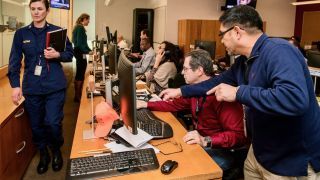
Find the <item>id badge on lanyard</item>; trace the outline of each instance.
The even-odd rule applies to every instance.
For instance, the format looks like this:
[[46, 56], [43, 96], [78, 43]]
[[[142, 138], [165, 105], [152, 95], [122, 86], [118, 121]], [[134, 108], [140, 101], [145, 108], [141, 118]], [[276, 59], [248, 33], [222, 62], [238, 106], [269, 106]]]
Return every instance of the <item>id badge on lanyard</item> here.
[[38, 65], [36, 65], [34, 73], [34, 75], [39, 76], [41, 75], [42, 69], [41, 63], [41, 59], [39, 57], [39, 60]]

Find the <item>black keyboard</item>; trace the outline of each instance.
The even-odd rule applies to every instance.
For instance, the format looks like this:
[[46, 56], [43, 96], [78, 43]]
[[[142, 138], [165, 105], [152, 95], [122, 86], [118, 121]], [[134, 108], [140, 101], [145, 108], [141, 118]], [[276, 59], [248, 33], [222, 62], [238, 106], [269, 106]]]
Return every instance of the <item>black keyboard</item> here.
[[110, 153], [101, 155], [94, 157], [95, 156], [77, 158], [69, 160], [68, 164], [67, 175], [66, 179], [94, 179], [110, 177], [142, 172], [159, 168], [159, 163], [157, 159], [156, 155], [153, 149], [149, 148], [150, 149], [142, 149], [130, 151], [114, 153]]
[[142, 129], [143, 130], [152, 136], [153, 136], [153, 139], [156, 139], [169, 138], [173, 136], [173, 131], [171, 126], [167, 123], [163, 121], [154, 115], [150, 110], [146, 109], [140, 109], [138, 110], [137, 111], [137, 117], [138, 121], [137, 122], [138, 128]]

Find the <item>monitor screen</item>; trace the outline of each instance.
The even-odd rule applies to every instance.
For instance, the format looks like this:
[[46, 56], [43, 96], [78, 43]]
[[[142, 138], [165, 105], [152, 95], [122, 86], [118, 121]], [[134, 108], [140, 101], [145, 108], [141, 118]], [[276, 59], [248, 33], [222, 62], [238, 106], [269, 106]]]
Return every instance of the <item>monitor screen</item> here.
[[113, 35], [113, 41], [116, 45], [117, 43], [117, 31], [116, 29]]
[[103, 37], [100, 41], [99, 40], [97, 44], [98, 46], [98, 50], [100, 54], [101, 57], [104, 53], [104, 41]]
[[108, 44], [109, 43], [112, 41], [111, 39], [109, 26], [106, 26], [106, 31]]
[[250, 6], [254, 8], [256, 8], [256, 6], [257, 0], [226, 0], [226, 3], [225, 8], [228, 9], [229, 9], [235, 6], [240, 5], [246, 5]]
[[110, 43], [109, 45], [108, 43], [108, 48], [109, 62], [108, 62], [110, 74], [117, 74], [118, 70], [117, 69], [117, 49], [116, 44]]
[[216, 45], [215, 41], [209, 41], [195, 40], [195, 46], [196, 50], [198, 48], [205, 50], [210, 53], [211, 58], [214, 58], [215, 56], [215, 45], [216, 47], [215, 43]]
[[132, 134], [136, 134], [138, 133], [137, 129], [136, 108], [136, 90], [135, 69], [133, 63], [128, 59], [124, 53], [124, 51], [122, 51], [119, 58], [118, 69], [118, 75], [120, 86], [119, 85], [120, 105], [120, 113], [123, 120], [125, 126]]
[[70, 3], [69, 0], [50, 0], [50, 7], [55, 8], [64, 9], [68, 9], [69, 11], [70, 7]]

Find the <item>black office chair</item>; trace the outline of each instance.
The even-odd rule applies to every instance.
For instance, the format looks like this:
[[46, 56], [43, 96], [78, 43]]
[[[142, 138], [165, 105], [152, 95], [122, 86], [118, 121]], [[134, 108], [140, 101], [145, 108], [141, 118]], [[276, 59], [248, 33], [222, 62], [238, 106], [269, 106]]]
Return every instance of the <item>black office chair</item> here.
[[[185, 111], [180, 111], [176, 113], [176, 116], [177, 118], [182, 120], [183, 122], [183, 124], [187, 130], [193, 130], [192, 115], [190, 110], [183, 110]], [[186, 85], [185, 79], [184, 78], [180, 71], [172, 80], [171, 77], [168, 81], [168, 87], [171, 88], [178, 88], [184, 85]]]
[[320, 68], [320, 51], [314, 50], [308, 50], [306, 53], [307, 58], [308, 62], [308, 66], [319, 68]]

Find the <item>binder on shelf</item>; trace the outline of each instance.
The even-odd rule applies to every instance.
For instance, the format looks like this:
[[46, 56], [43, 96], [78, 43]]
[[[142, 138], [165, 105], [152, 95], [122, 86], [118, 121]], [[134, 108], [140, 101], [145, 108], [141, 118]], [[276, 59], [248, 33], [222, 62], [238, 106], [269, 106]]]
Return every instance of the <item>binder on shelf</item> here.
[[65, 49], [66, 45], [67, 29], [58, 29], [53, 31], [47, 32], [46, 37], [46, 48], [51, 47], [55, 49], [55, 50], [59, 52], [63, 52]]

